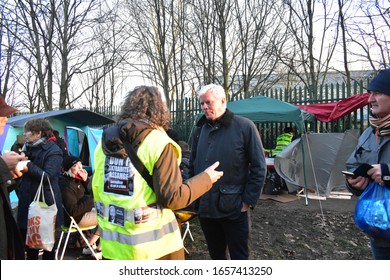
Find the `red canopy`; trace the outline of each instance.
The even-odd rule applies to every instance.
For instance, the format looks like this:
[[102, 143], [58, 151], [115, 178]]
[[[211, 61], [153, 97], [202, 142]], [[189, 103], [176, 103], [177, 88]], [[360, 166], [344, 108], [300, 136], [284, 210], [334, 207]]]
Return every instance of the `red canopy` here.
[[298, 107], [307, 111], [315, 115], [317, 119], [323, 122], [329, 122], [334, 121], [358, 109], [368, 105], [369, 93], [365, 93], [361, 94], [357, 94], [353, 96], [344, 99], [337, 102], [324, 103], [301, 105], [293, 104]]

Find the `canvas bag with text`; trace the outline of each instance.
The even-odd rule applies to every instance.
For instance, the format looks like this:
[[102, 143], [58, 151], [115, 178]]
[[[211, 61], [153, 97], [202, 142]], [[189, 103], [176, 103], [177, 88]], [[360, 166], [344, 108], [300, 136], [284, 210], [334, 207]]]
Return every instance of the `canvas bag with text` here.
[[[26, 244], [29, 248], [38, 249], [43, 249], [47, 251], [52, 251], [55, 241], [55, 225], [57, 212], [57, 208], [55, 199], [51, 184], [48, 176], [46, 176], [54, 202], [52, 205], [48, 206], [45, 201], [44, 193], [43, 188], [43, 183], [45, 176], [45, 172], [43, 172], [39, 187], [33, 200], [29, 206], [28, 217], [27, 231], [26, 240]], [[41, 193], [42, 195], [42, 201], [40, 201]]]

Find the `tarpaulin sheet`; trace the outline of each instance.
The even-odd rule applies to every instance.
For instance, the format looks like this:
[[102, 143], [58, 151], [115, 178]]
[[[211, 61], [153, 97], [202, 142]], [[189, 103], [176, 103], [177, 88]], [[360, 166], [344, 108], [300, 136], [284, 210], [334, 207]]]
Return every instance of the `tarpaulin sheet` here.
[[298, 107], [302, 109], [315, 115], [317, 119], [323, 122], [331, 122], [337, 120], [346, 115], [358, 109], [368, 105], [369, 93], [365, 93], [361, 94], [357, 94], [353, 96], [344, 99], [337, 102], [322, 103], [303, 105], [294, 104]]

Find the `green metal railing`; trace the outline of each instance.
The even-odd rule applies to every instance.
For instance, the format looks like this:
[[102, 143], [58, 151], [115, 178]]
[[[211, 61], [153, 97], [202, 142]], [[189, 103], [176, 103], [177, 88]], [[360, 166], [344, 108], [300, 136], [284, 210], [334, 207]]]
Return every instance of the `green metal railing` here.
[[[309, 104], [333, 102], [341, 100], [352, 95], [364, 93], [367, 82], [359, 81], [355, 81], [350, 88], [345, 84], [327, 84], [319, 87], [316, 93], [310, 95], [317, 97], [314, 99], [308, 99], [309, 93], [308, 88], [302, 87], [272, 89], [264, 91], [252, 92], [250, 96], [255, 96], [262, 95], [294, 104], [300, 104], [304, 105]], [[196, 117], [201, 111], [197, 98], [186, 98], [182, 100], [172, 100], [170, 108], [171, 116], [171, 126], [178, 131], [180, 140], [189, 141], [192, 129], [195, 123]], [[343, 132], [349, 129], [359, 129], [362, 131], [368, 124], [368, 108], [362, 108], [334, 122], [322, 122], [317, 120], [311, 123], [306, 123], [305, 127], [307, 131], [316, 132]], [[293, 123], [274, 123], [257, 123], [256, 125], [259, 130], [263, 143], [264, 147], [271, 149], [273, 148], [277, 135], [281, 134], [285, 125], [293, 126]], [[112, 117], [113, 117], [119, 112], [120, 106], [115, 106], [111, 108], [100, 107], [93, 111]], [[233, 99], [238, 100], [243, 97], [238, 96]]]
[[[259, 92], [253, 92], [251, 96], [263, 95], [268, 97], [277, 99], [294, 104], [303, 104], [301, 105], [311, 104], [333, 102], [339, 101], [352, 95], [364, 93], [365, 89], [362, 81], [359, 82], [355, 81], [352, 86], [352, 90], [348, 89], [345, 84], [332, 84], [319, 87], [316, 99], [308, 100], [308, 88], [298, 87], [287, 89], [275, 89]], [[181, 140], [188, 141], [192, 128], [193, 128], [196, 116], [201, 111], [196, 98], [193, 99], [187, 98], [183, 100], [175, 100], [171, 102], [171, 121], [172, 127], [178, 131]], [[307, 131], [316, 132], [343, 132], [349, 129], [359, 129], [362, 131], [368, 124], [368, 108], [362, 108], [336, 121], [327, 123], [316, 120], [311, 123], [306, 123], [305, 127]], [[293, 126], [293, 123], [257, 123], [256, 125], [258, 128], [265, 148], [273, 149], [277, 135], [282, 133], [283, 129], [286, 125]], [[241, 98], [235, 98], [236, 101]]]

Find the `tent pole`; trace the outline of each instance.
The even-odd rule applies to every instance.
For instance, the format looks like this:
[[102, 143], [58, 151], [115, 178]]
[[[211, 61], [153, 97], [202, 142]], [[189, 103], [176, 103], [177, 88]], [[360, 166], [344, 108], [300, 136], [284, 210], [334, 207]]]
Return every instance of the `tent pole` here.
[[301, 131], [301, 139], [302, 155], [303, 169], [304, 181], [304, 185], [305, 203], [306, 207], [308, 204], [308, 193], [307, 182], [306, 165], [305, 158], [304, 139], [306, 135], [307, 137], [307, 135], [304, 131], [304, 119], [302, 114], [302, 126], [300, 127]]
[[305, 205], [308, 205], [308, 194], [307, 183], [306, 164], [305, 159], [304, 142], [304, 138], [306, 134], [302, 134], [301, 141], [302, 148], [302, 152], [303, 160], [302, 158], [303, 163], [303, 167], [304, 183], [305, 203]]
[[308, 192], [306, 188], [304, 189], [305, 197], [305, 204], [307, 207], [308, 203]]

